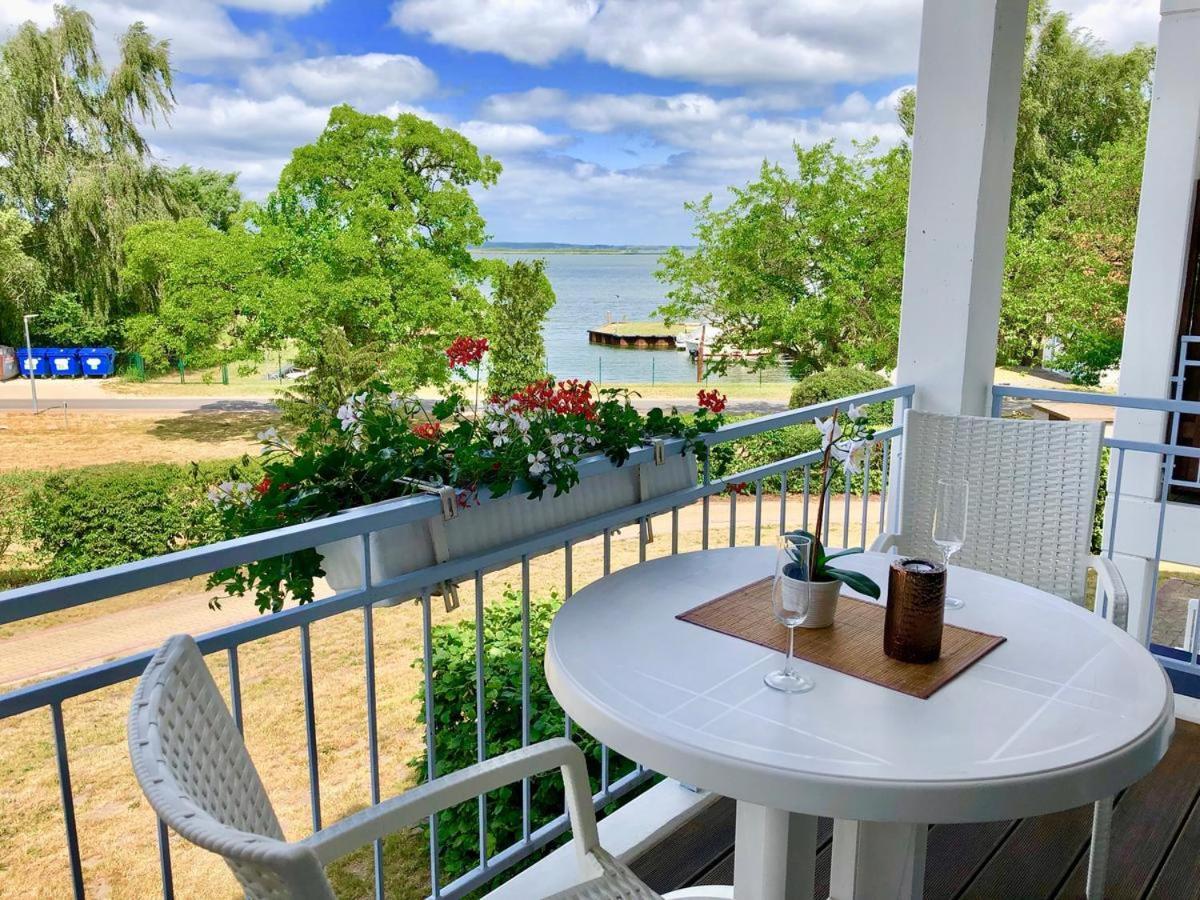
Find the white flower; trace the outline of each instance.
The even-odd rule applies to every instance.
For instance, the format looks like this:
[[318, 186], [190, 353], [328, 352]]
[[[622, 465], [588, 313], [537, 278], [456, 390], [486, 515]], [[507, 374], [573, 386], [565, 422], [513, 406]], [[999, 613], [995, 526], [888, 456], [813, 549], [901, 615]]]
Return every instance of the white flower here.
[[866, 413], [864, 407], [852, 403], [848, 406], [847, 415], [851, 421], [856, 422], [861, 419], [866, 417]]
[[398, 410], [402, 404], [403, 399], [398, 392], [393, 391], [388, 394], [388, 400], [389, 406], [392, 411]]
[[835, 444], [832, 451], [832, 455], [844, 464], [847, 471], [851, 474], [857, 474], [862, 471], [865, 454], [866, 443], [862, 441], [853, 441], [846, 446]]
[[545, 472], [547, 468], [545, 464], [546, 456], [544, 452], [539, 451], [535, 454], [529, 454], [527, 458], [529, 465], [529, 474], [533, 477], [539, 477]]
[[825, 450], [842, 436], [842, 431], [836, 416], [831, 416], [824, 420], [817, 418], [814, 421], [822, 435], [821, 448]]
[[260, 442], [268, 442], [275, 441], [278, 437], [278, 433], [276, 428], [272, 426], [258, 433], [257, 438]]
[[522, 434], [526, 434], [529, 430], [530, 426], [530, 422], [523, 416], [519, 414], [514, 414], [513, 421], [517, 428]]
[[496, 435], [493, 439], [493, 446], [497, 448], [501, 447], [508, 442], [509, 439], [503, 435]]

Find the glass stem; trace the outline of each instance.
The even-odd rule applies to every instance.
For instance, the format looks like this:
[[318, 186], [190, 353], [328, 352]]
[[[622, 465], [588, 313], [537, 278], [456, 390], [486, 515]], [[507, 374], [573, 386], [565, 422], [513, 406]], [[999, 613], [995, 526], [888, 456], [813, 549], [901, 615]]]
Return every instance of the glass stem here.
[[789, 637], [788, 651], [786, 659], [784, 671], [785, 675], [790, 677], [793, 673], [792, 668], [794, 644], [794, 626], [788, 627]]

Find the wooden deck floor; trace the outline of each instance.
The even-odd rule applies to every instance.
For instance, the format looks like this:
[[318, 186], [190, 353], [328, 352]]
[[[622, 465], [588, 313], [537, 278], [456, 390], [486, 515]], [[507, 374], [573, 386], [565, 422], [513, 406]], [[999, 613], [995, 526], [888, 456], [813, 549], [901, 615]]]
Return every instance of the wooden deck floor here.
[[[1092, 808], [1086, 807], [1030, 819], [969, 825], [936, 825], [929, 830], [925, 898], [966, 898], [1014, 900], [1083, 897]], [[1106, 897], [1181, 900], [1200, 896], [1200, 726], [1179, 721], [1170, 751], [1154, 771], [1116, 799]], [[650, 886], [662, 892], [693, 885], [733, 883], [734, 802], [723, 799], [634, 861], [633, 868]], [[816, 898], [828, 898], [831, 823], [823, 818], [819, 834]]]

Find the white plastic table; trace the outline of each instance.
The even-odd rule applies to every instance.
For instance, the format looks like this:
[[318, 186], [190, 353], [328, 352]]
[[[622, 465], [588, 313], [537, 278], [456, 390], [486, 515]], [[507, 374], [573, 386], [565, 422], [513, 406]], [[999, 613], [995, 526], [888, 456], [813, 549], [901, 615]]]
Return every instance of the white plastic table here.
[[[927, 824], [990, 821], [1044, 814], [1105, 799], [1149, 772], [1166, 751], [1174, 724], [1173, 692], [1158, 662], [1131, 637], [1085, 609], [1036, 589], [967, 569], [952, 568], [949, 589], [966, 601], [962, 610], [946, 611], [946, 622], [1005, 636], [1007, 641], [925, 701], [800, 660], [797, 664], [816, 686], [809, 694], [781, 694], [764, 686], [763, 675], [782, 663], [782, 654], [674, 618], [681, 612], [773, 572], [774, 547], [704, 550], [626, 568], [591, 585], [566, 601], [550, 628], [545, 663], [550, 687], [561, 705], [580, 726], [622, 754], [686, 784], [699, 786], [738, 800], [734, 890], [738, 900], [809, 897], [812, 893], [817, 815], [835, 818], [831, 895], [835, 898], [921, 897]], [[886, 589], [887, 555], [867, 553], [838, 562], [869, 574]]]

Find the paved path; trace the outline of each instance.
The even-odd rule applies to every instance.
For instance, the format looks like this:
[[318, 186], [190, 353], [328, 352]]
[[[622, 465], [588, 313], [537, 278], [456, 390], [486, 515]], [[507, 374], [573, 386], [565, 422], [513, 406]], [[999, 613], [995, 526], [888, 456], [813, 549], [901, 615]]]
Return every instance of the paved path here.
[[[39, 406], [44, 414], [54, 408], [61, 408], [65, 401], [69, 410], [148, 411], [198, 411], [229, 412], [272, 411], [278, 408], [270, 400], [254, 399], [185, 398], [167, 397], [120, 397], [44, 398], [39, 395]], [[20, 400], [5, 397], [0, 399], [0, 410], [29, 410], [32, 402], [27, 398]]]

